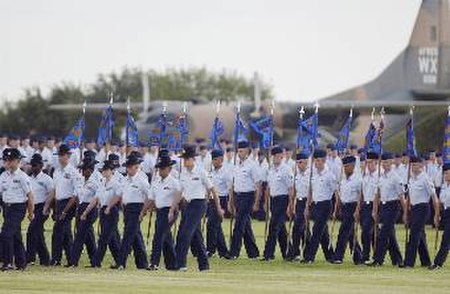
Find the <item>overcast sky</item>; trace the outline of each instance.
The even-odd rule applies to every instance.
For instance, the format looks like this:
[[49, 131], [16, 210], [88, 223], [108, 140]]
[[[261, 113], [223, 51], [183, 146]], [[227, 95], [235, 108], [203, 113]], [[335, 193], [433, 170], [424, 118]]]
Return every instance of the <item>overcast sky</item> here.
[[181, 68], [204, 66], [212, 70], [231, 69], [249, 77], [256, 71], [267, 81], [273, 85], [277, 100], [303, 101], [321, 98], [375, 78], [407, 45], [421, 1], [415, 0], [229, 0], [222, 1], [210, 0], [128, 0], [124, 1], [102, 0], [0, 0], [0, 99], [17, 99], [26, 87], [39, 86], [45, 91], [53, 84], [64, 81], [85, 84], [95, 81], [96, 75], [120, 69], [124, 66], [148, 68], [163, 70], [169, 67]]

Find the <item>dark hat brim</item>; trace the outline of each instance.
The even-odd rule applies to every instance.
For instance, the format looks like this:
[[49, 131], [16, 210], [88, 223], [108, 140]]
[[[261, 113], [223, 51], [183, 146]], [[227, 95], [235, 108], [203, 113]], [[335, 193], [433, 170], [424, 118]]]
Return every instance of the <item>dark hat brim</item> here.
[[155, 167], [156, 168], [163, 168], [175, 165], [176, 163], [176, 161], [174, 160], [169, 161], [171, 162], [161, 162], [156, 164]]

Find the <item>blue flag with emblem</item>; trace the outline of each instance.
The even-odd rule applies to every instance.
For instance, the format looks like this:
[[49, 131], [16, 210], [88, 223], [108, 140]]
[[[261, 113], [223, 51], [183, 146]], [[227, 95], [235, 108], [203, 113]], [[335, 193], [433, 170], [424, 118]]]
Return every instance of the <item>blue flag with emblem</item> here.
[[346, 121], [343, 127], [340, 132], [339, 131], [338, 138], [336, 144], [336, 149], [338, 153], [339, 154], [343, 154], [346, 150], [348, 145], [352, 120], [352, 116], [350, 115]]
[[85, 116], [83, 115], [72, 128], [65, 138], [63, 142], [72, 149], [79, 148], [80, 148], [81, 144], [82, 140], [83, 141], [85, 125]]
[[380, 154], [382, 153], [382, 135], [384, 127], [383, 119], [382, 121], [381, 119], [379, 129], [376, 128], [373, 122], [370, 123], [369, 128], [365, 136], [364, 153], [366, 154], [369, 152]]
[[255, 132], [261, 136], [260, 147], [261, 149], [265, 149], [266, 150], [270, 148], [273, 141], [273, 120], [272, 116], [267, 116], [255, 121], [254, 121], [250, 123], [251, 127], [255, 130]]
[[138, 147], [139, 143], [138, 136], [138, 130], [134, 120], [130, 112], [127, 114], [126, 127], [126, 146], [129, 146]]
[[312, 116], [305, 120], [300, 121], [300, 125], [306, 133], [310, 136], [310, 140], [311, 140], [314, 147], [316, 150], [318, 147], [318, 136], [319, 138], [318, 129], [318, 114], [317, 112], [312, 115]]
[[158, 146], [160, 145], [159, 138], [160, 138], [158, 133], [153, 132], [151, 134], [150, 132], [149, 139], [149, 143], [148, 141], [149, 146]]
[[167, 117], [165, 113], [162, 113], [159, 118], [158, 122], [159, 138], [159, 142], [161, 147], [165, 147], [166, 143], [167, 135]]
[[113, 131], [114, 122], [113, 119], [113, 112], [112, 105], [109, 105], [107, 109], [104, 112], [101, 119], [99, 129], [98, 128], [97, 144], [100, 146], [104, 146], [106, 143], [111, 142]]
[[443, 163], [446, 164], [450, 164], [450, 110], [447, 116], [445, 129], [444, 136], [443, 152], [442, 153]]
[[174, 152], [179, 150], [180, 148], [179, 144], [179, 140], [176, 139], [176, 135], [172, 133], [167, 135], [167, 139], [166, 148], [170, 151], [174, 151]]
[[181, 147], [186, 143], [187, 137], [189, 133], [189, 127], [187, 118], [185, 114], [184, 114], [178, 118], [176, 125], [176, 130], [178, 133], [178, 139], [176, 143], [176, 150], [173, 151], [177, 151], [181, 150]]
[[415, 137], [414, 126], [413, 122], [413, 118], [411, 117], [408, 121], [406, 127], [406, 131], [407, 149], [406, 147], [407, 151], [409, 157], [416, 156], [417, 156]]
[[303, 153], [308, 155], [309, 156], [311, 154], [312, 150], [311, 151], [312, 136], [306, 128], [305, 128], [303, 120], [299, 120], [297, 126], [297, 141], [296, 143], [298, 150], [299, 153]]
[[247, 137], [248, 133], [248, 129], [245, 126], [240, 116], [240, 112], [237, 112], [236, 115], [234, 133], [234, 138], [235, 146], [237, 147], [238, 142], [245, 141], [247, 142], [248, 141]]
[[220, 117], [216, 117], [213, 122], [213, 124], [211, 134], [211, 145], [213, 149], [223, 150], [222, 149], [222, 148], [219, 141], [220, 141], [220, 137], [223, 133], [224, 131], [224, 127], [222, 123], [219, 118]]

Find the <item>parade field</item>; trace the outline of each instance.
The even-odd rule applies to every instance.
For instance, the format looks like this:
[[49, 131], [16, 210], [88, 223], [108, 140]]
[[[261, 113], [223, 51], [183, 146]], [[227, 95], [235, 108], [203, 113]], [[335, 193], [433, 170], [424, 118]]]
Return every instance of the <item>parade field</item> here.
[[[187, 272], [170, 272], [163, 270], [152, 272], [134, 269], [133, 258], [129, 258], [129, 267], [124, 271], [112, 270], [108, 268], [110, 258], [109, 254], [102, 269], [83, 268], [88, 263], [84, 252], [79, 268], [72, 269], [34, 266], [28, 267], [25, 272], [14, 272], [0, 273], [0, 293], [195, 293], [360, 293], [428, 293], [449, 293], [450, 285], [450, 267], [448, 263], [439, 271], [431, 271], [416, 265], [415, 269], [401, 269], [392, 267], [388, 258], [385, 266], [374, 268], [363, 266], [354, 266], [350, 261], [348, 251], [344, 265], [334, 265], [325, 262], [319, 249], [318, 261], [311, 265], [284, 262], [278, 256], [275, 261], [267, 262], [246, 259], [245, 252], [240, 259], [233, 261], [219, 259], [216, 255], [211, 260], [211, 270], [207, 272], [198, 272], [196, 261], [190, 257]], [[264, 222], [253, 222], [259, 249], [263, 248], [263, 241]], [[434, 231], [429, 229], [427, 234], [430, 253], [434, 258]], [[403, 252], [404, 228], [399, 226], [396, 231]], [[228, 219], [224, 224], [225, 232], [228, 232]], [[47, 230], [47, 242], [51, 239], [50, 230]]]

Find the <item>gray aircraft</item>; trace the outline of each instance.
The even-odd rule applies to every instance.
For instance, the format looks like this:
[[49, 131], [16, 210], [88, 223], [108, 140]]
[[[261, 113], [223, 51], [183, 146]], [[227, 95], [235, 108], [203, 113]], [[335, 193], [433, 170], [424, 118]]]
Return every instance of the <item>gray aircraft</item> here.
[[[411, 106], [423, 108], [427, 107], [446, 108], [450, 103], [450, 0], [423, 0], [409, 43], [393, 62], [373, 81], [334, 95], [309, 103], [301, 103], [310, 111], [314, 110], [314, 103], [320, 106], [319, 122], [323, 141], [332, 141], [347, 115], [350, 108], [354, 108], [354, 126], [352, 131], [357, 139], [352, 141], [362, 143], [363, 134], [367, 128], [373, 108], [385, 108], [386, 137], [394, 134], [404, 127]], [[163, 107], [167, 108], [167, 116], [172, 120], [181, 114], [184, 102], [156, 100], [150, 103], [150, 86], [147, 78], [144, 74], [142, 81], [143, 89], [143, 103], [132, 103], [132, 109], [142, 108], [142, 112], [138, 114], [137, 124], [141, 138], [148, 138], [148, 134], [155, 129]], [[208, 138], [211, 130], [212, 123], [216, 115], [216, 103], [192, 99], [187, 105], [187, 114], [190, 130], [190, 138]], [[276, 103], [274, 114], [275, 129], [277, 140], [293, 141], [301, 104], [290, 102]], [[243, 119], [248, 121], [270, 113], [271, 103], [267, 101], [261, 102], [257, 74], [254, 76], [254, 102], [242, 102], [241, 111]], [[224, 138], [231, 138], [235, 117], [236, 103], [221, 104], [219, 115], [225, 126]], [[76, 109], [76, 105], [53, 105], [52, 109]], [[89, 104], [88, 109], [102, 110], [107, 104]], [[115, 104], [114, 109], [125, 109], [126, 104]]]

